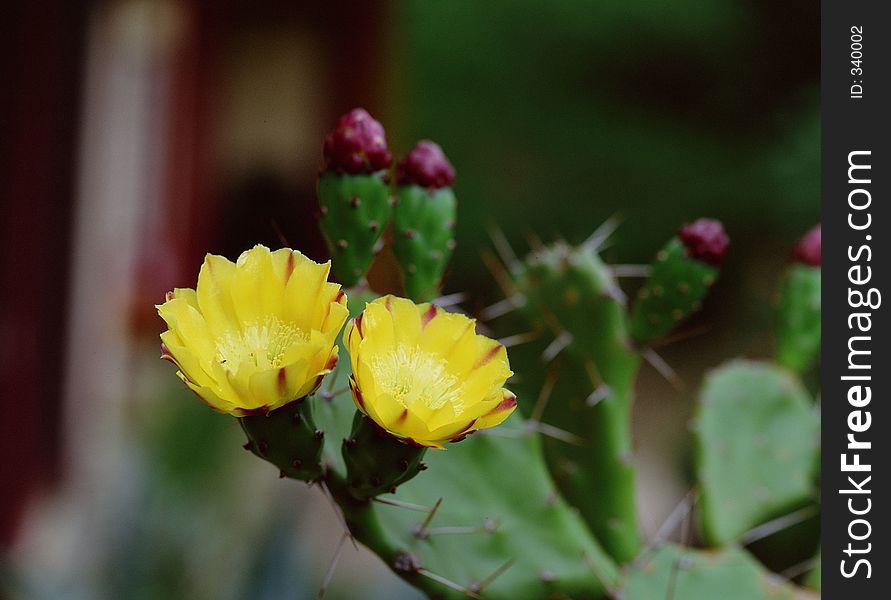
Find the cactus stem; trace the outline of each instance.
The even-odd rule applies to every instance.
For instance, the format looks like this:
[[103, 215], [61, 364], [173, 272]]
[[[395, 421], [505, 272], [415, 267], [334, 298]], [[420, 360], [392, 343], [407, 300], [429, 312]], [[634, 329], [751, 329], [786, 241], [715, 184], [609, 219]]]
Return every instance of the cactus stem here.
[[414, 535], [420, 539], [424, 539], [426, 536], [427, 529], [441, 506], [443, 499], [439, 498], [430, 510], [422, 523], [417, 526], [414, 531]]
[[535, 340], [539, 334], [536, 330], [517, 334], [498, 340], [501, 345], [508, 348], [520, 345]]
[[427, 513], [431, 510], [431, 507], [421, 505], [397, 500], [378, 497], [374, 497], [372, 501], [383, 504], [409, 510]]
[[741, 546], [746, 546], [813, 517], [818, 514], [818, 508], [814, 505], [810, 505], [802, 508], [757, 526], [742, 535], [739, 541]]
[[515, 563], [515, 559], [511, 558], [501, 565], [489, 575], [481, 581], [477, 582], [473, 582], [467, 587], [476, 593], [480, 593], [506, 571]]
[[335, 553], [327, 570], [317, 596], [317, 600], [323, 600], [334, 574], [336, 568], [339, 562], [345, 543], [349, 536], [345, 533], [340, 539], [336, 547]]
[[682, 391], [685, 387], [683, 380], [665, 360], [651, 348], [646, 348], [641, 351], [642, 357], [678, 391]]
[[478, 594], [469, 589], [446, 578], [429, 571], [418, 566], [416, 573], [439, 583], [449, 588], [462, 593], [469, 597], [477, 599], [481, 598]]
[[491, 225], [488, 229], [488, 233], [503, 264], [508, 267], [509, 271], [515, 275], [521, 271], [521, 263], [509, 243], [505, 235], [501, 229], [495, 225]]
[[611, 390], [607, 384], [602, 384], [597, 386], [586, 399], [585, 404], [589, 407], [594, 407], [609, 396]]
[[586, 249], [596, 251], [600, 250], [608, 239], [621, 223], [622, 219], [617, 215], [613, 215], [596, 228], [594, 232], [583, 242], [582, 246]]
[[564, 330], [545, 348], [540, 357], [543, 362], [548, 363], [552, 362], [564, 349], [572, 343], [573, 337], [569, 331]]
[[516, 295], [506, 298], [482, 309], [479, 314], [480, 321], [489, 321], [512, 312], [525, 304], [525, 298], [520, 293]]
[[623, 264], [617, 264], [610, 267], [610, 268], [614, 277], [621, 278], [645, 278], [650, 276], [653, 268], [649, 265]]

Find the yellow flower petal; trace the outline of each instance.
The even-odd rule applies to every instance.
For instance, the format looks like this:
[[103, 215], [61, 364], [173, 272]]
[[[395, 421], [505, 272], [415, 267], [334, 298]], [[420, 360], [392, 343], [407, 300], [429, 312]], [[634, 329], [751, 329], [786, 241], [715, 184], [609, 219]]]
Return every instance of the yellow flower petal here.
[[348, 325], [344, 340], [350, 353], [353, 370], [351, 386], [357, 407], [381, 427], [406, 442], [437, 448], [450, 441], [461, 439], [471, 431], [500, 423], [514, 408], [507, 406], [506, 398], [515, 399], [501, 387], [511, 375], [506, 350], [498, 343], [475, 333], [475, 322], [462, 315], [452, 314], [429, 304], [417, 305], [406, 299], [387, 296], [368, 304], [364, 312]]
[[346, 298], [339, 285], [326, 282], [331, 264], [317, 264], [296, 251], [285, 249], [273, 251], [258, 245], [242, 254], [235, 264], [220, 256], [207, 255], [200, 271], [196, 290], [181, 288], [169, 294], [166, 302], [158, 307], [159, 315], [167, 322], [169, 330], [162, 334], [163, 354], [179, 368], [182, 378], [191, 389], [216, 410], [240, 416], [273, 410], [315, 392], [337, 359], [336, 338], [347, 317]]

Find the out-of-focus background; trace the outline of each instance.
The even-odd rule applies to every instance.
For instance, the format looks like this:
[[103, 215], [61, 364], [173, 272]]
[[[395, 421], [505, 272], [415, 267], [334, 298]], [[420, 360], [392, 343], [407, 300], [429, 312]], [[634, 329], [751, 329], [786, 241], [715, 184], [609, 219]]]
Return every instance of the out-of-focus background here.
[[[641, 376], [635, 418], [643, 523], [652, 533], [687, 488], [683, 470], [691, 400], [705, 370], [734, 355], [760, 356], [769, 352], [772, 301], [793, 241], [819, 219], [819, 4], [800, 0], [557, 1], [280, 1], [117, 0], [86, 2], [37, 0], [6, 5], [0, 25], [0, 239], [3, 293], [0, 297], [0, 449], [0, 595], [12, 598], [313, 598], [341, 533], [320, 493], [292, 481], [278, 481], [273, 467], [242, 452], [237, 424], [197, 403], [158, 357], [158, 335], [164, 328], [153, 307], [174, 286], [192, 286], [205, 251], [231, 257], [258, 242], [277, 247], [281, 238], [319, 260], [325, 258], [314, 193], [323, 136], [342, 112], [363, 105], [387, 127], [391, 148], [400, 156], [420, 137], [438, 140], [458, 169], [458, 246], [445, 292], [472, 290], [469, 311], [497, 300], [500, 294], [480, 259], [490, 225], [500, 226], [518, 252], [526, 252], [528, 235], [579, 242], [611, 214], [624, 220], [606, 257], [624, 264], [645, 263], [681, 223], [703, 215], [723, 219], [733, 242], [721, 281], [692, 327], [702, 334], [659, 351], [687, 383], [679, 392], [650, 370]], [[370, 555], [347, 547], [328, 598], [418, 598]]]

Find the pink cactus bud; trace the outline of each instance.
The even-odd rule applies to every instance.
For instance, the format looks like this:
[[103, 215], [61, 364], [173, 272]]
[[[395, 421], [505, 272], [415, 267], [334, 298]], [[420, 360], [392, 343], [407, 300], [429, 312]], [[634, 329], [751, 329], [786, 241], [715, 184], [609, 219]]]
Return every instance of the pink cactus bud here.
[[341, 117], [336, 126], [325, 139], [323, 150], [325, 163], [324, 170], [342, 172], [353, 174], [373, 172], [390, 167], [392, 156], [388, 149], [384, 129], [380, 123], [372, 118], [363, 108], [356, 108]]
[[802, 237], [793, 250], [793, 260], [802, 263], [813, 266], [821, 266], [821, 252], [822, 248], [821, 235], [821, 225], [818, 224]]
[[436, 143], [426, 140], [421, 140], [412, 149], [397, 165], [397, 183], [405, 185], [415, 184], [427, 188], [438, 188], [450, 186], [454, 183], [455, 171], [440, 147]]
[[729, 244], [729, 240], [720, 221], [712, 219], [700, 218], [692, 223], [682, 226], [678, 232], [678, 236], [687, 250], [688, 256], [706, 263], [717, 266], [722, 262], [724, 255]]

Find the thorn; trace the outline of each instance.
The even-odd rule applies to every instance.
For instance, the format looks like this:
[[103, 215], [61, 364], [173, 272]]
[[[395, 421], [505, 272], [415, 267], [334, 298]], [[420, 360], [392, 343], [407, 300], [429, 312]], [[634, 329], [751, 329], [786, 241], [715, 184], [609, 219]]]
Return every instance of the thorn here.
[[481, 598], [477, 593], [441, 576], [419, 567], [416, 571], [417, 573], [441, 584], [449, 588], [460, 592], [472, 598], [481, 599]]
[[422, 523], [417, 526], [413, 534], [420, 539], [425, 539], [427, 536], [427, 529], [442, 504], [443, 499], [439, 498], [430, 510]]
[[652, 271], [652, 267], [648, 265], [622, 264], [611, 265], [611, 269], [614, 277], [621, 278], [644, 278], [649, 277]]
[[422, 462], [420, 462], [418, 466], [418, 470], [420, 471], [424, 471], [428, 469], [428, 465], [426, 463]]
[[481, 581], [471, 584], [470, 589], [476, 593], [480, 593], [506, 571], [515, 563], [515, 559], [510, 558], [493, 572]]
[[617, 215], [613, 215], [605, 221], [583, 242], [582, 246], [587, 249], [597, 251], [603, 248], [603, 245], [621, 223], [622, 219]]
[[376, 497], [371, 500], [378, 503], [415, 511], [428, 513], [432, 508], [426, 506], [400, 501], [399, 500]]
[[513, 281], [508, 273], [504, 268], [497, 258], [488, 251], [484, 251], [481, 256], [485, 265], [488, 269], [506, 297], [510, 297], [516, 295], [518, 291]]
[[442, 308], [451, 307], [459, 304], [467, 300], [468, 294], [464, 292], [459, 292], [457, 293], [441, 296], [431, 301], [431, 303]]
[[279, 474], [279, 479], [282, 479], [286, 477], [284, 470], [280, 469]]
[[741, 536], [739, 542], [740, 546], [747, 546], [753, 543], [806, 520], [816, 515], [818, 511], [816, 507], [811, 505], [762, 524], [750, 530]]
[[258, 445], [258, 451], [261, 456], [265, 456], [269, 450], [269, 446], [267, 442], [265, 441], [260, 441]]
[[329, 401], [342, 394], [350, 391], [350, 386], [346, 386], [336, 390], [325, 390], [320, 394], [324, 400]]
[[332, 507], [336, 517], [340, 523], [345, 535], [348, 536], [354, 548], [358, 551], [358, 546], [350, 530], [345, 518], [331, 492], [324, 480], [319, 480], [319, 487], [323, 495]]
[[780, 573], [779, 574], [779, 579], [784, 582], [787, 582], [813, 569], [817, 563], [816, 557], [811, 557], [806, 560], [791, 566]]
[[480, 311], [479, 316], [482, 321], [489, 321], [509, 313], [519, 308], [525, 304], [525, 297], [519, 293], [486, 307]]
[[651, 348], [645, 348], [641, 353], [644, 359], [678, 391], [682, 391], [685, 387], [684, 382], [664, 359], [660, 356]]
[[356, 447], [358, 443], [356, 439], [352, 438], [343, 438], [343, 445], [349, 449], [355, 448]]
[[247, 451], [251, 451], [253, 447], [253, 445], [252, 441], [248, 440], [243, 446], [242, 444], [242, 448]]
[[508, 267], [509, 271], [513, 274], [517, 274], [521, 268], [521, 263], [514, 252], [502, 230], [495, 225], [488, 226], [488, 233], [503, 264]]
[[572, 433], [554, 426], [539, 422], [533, 421], [527, 421], [526, 425], [529, 432], [536, 432], [546, 436], [572, 445], [581, 446], [588, 445], [584, 439]]
[[706, 324], [678, 331], [660, 339], [650, 344], [651, 348], [660, 348], [684, 340], [702, 335], [711, 329], [711, 326]]
[[539, 252], [545, 248], [544, 244], [541, 239], [538, 235], [531, 231], [526, 234], [526, 240], [533, 252]]
[[498, 527], [498, 523], [492, 519], [487, 519], [482, 526], [476, 526], [462, 527], [458, 526], [448, 527], [429, 528], [424, 531], [424, 539], [430, 536], [439, 535], [458, 535], [482, 533], [493, 533], [497, 531]]
[[601, 384], [593, 390], [586, 399], [585, 403], [589, 407], [594, 407], [609, 396], [611, 390], [609, 386], [605, 384]]
[[407, 460], [403, 458], [399, 461], [398, 465], [399, 469], [403, 472], [407, 471], [409, 467], [409, 464]]
[[542, 361], [549, 364], [563, 350], [572, 343], [573, 337], [571, 333], [565, 330], [564, 330], [548, 345], [542, 353], [541, 356]]
[[302, 461], [299, 459], [294, 459], [291, 464], [291, 466], [295, 469], [301, 469], [302, 465]]
[[556, 364], [551, 366], [546, 376], [532, 412], [529, 421], [540, 422], [559, 376], [559, 372]]
[[317, 440], [320, 440], [324, 438], [324, 431], [320, 430], [316, 430], [318, 431], [315, 431], [314, 436]]
[[341, 537], [336, 547], [335, 553], [327, 570], [318, 594], [317, 596], [317, 600], [322, 600], [325, 596], [328, 587], [333, 577], [337, 565], [340, 559], [345, 543], [349, 536], [345, 533]]
[[590, 557], [587, 552], [582, 552], [582, 560], [591, 571], [604, 589], [607, 591], [609, 597], [614, 598], [619, 598], [618, 591], [610, 581]]
[[275, 219], [270, 219], [270, 223], [277, 237], [283, 248], [289, 248], [290, 246], [287, 239], [278, 225]]
[[513, 347], [533, 340], [537, 338], [539, 334], [536, 330], [523, 333], [517, 334], [498, 340], [501, 345], [507, 348]]
[[646, 558], [652, 550], [659, 546], [667, 540], [675, 530], [680, 523], [684, 522], [687, 517], [691, 512], [698, 499], [698, 492], [694, 489], [690, 489], [672, 510], [658, 529], [651, 540], [635, 560], [636, 565], [640, 565], [642, 560]]
[[681, 565], [681, 561], [682, 557], [677, 557], [672, 564], [672, 568], [669, 575], [669, 580], [665, 600], [674, 600], [675, 589], [676, 585], [677, 575]]

